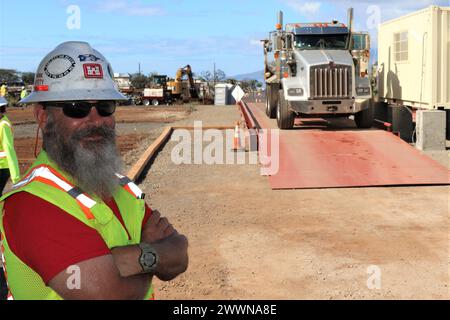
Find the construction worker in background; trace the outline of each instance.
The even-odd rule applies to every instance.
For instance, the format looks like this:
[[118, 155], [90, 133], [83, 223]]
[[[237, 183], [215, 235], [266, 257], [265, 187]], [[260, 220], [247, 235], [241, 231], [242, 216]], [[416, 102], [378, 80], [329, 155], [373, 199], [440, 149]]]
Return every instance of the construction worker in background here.
[[126, 177], [117, 173], [121, 163], [116, 144], [114, 113], [117, 101], [128, 100], [118, 90], [113, 81], [112, 67], [101, 53], [93, 49], [88, 43], [71, 41], [60, 44], [42, 60], [36, 73], [34, 89], [21, 103], [34, 104], [34, 114], [43, 135], [43, 148], [36, 160], [10, 193], [6, 194], [0, 199], [3, 213], [0, 226], [3, 237], [5, 267], [10, 299], [153, 299], [152, 277], [156, 277], [163, 281], [169, 281], [185, 271], [188, 265], [187, 238], [176, 231], [172, 225], [155, 210], [151, 210], [145, 203], [144, 195], [138, 187]]
[[[17, 157], [14, 149], [12, 129], [11, 123], [5, 114], [7, 103], [6, 98], [0, 97], [0, 197], [3, 192], [3, 190], [10, 176], [14, 184], [19, 180], [19, 171]], [[4, 300], [6, 298], [7, 288], [2, 265], [0, 265], [0, 300]]]
[[20, 95], [20, 99], [24, 99], [28, 94], [28, 91], [27, 90], [23, 85], [22, 88]]
[[17, 157], [15, 151], [14, 146], [12, 129], [12, 125], [10, 121], [6, 115], [7, 100], [0, 96], [0, 195], [2, 195], [5, 186], [9, 178], [11, 177], [12, 182], [15, 183], [19, 180], [20, 174]]
[[8, 91], [6, 83], [2, 83], [1, 87], [0, 88], [0, 96], [6, 98], [8, 93]]

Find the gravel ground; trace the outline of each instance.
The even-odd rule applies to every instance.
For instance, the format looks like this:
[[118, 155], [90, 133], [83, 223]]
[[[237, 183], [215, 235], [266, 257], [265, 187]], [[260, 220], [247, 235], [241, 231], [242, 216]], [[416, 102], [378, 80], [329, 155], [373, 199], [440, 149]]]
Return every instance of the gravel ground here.
[[[141, 141], [140, 142], [138, 148], [132, 150], [122, 155], [123, 162], [124, 168], [123, 172], [128, 172], [132, 167], [138, 160], [149, 146], [159, 137], [165, 127], [159, 124], [157, 125], [153, 125], [145, 127], [145, 131], [148, 136]], [[133, 126], [127, 126], [127, 128], [121, 129], [127, 132], [133, 130]], [[143, 128], [138, 128], [142, 130]]]

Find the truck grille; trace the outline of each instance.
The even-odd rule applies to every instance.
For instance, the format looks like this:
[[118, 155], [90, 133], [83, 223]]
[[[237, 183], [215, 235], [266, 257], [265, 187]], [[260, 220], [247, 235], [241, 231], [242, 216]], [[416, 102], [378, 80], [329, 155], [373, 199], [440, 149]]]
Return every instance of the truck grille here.
[[336, 65], [332, 67], [329, 65], [312, 66], [311, 68], [310, 81], [311, 87], [310, 97], [313, 99], [336, 98], [350, 98], [352, 90], [351, 66]]

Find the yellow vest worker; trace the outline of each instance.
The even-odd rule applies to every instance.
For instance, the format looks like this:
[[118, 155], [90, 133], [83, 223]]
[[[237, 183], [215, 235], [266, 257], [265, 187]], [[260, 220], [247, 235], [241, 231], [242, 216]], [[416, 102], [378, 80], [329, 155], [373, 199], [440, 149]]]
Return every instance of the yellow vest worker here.
[[1, 97], [5, 97], [7, 93], [7, 87], [4, 83], [0, 88], [0, 95]]
[[20, 177], [20, 173], [16, 153], [14, 149], [13, 135], [12, 130], [12, 126], [10, 121], [5, 114], [6, 107], [5, 102], [0, 101], [0, 194], [2, 194], [5, 184], [10, 176], [13, 183], [18, 181]]
[[28, 91], [24, 88], [23, 88], [20, 95], [20, 98], [23, 99], [28, 95]]

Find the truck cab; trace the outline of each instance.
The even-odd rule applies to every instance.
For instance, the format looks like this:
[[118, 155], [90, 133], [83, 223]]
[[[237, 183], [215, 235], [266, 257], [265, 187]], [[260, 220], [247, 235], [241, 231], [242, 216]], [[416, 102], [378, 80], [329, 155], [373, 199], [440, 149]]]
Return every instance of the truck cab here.
[[362, 128], [371, 127], [373, 120], [373, 108], [371, 102], [370, 80], [367, 72], [369, 59], [370, 40], [367, 33], [351, 33], [351, 22], [347, 25], [334, 21], [326, 23], [291, 23], [282, 28], [282, 13], [280, 13], [277, 30], [270, 33], [268, 40], [264, 40], [266, 95], [266, 114], [271, 118], [277, 118], [278, 127], [282, 129], [289, 129], [293, 127], [295, 118], [312, 116], [319, 117], [347, 117], [354, 114], [357, 126]]

